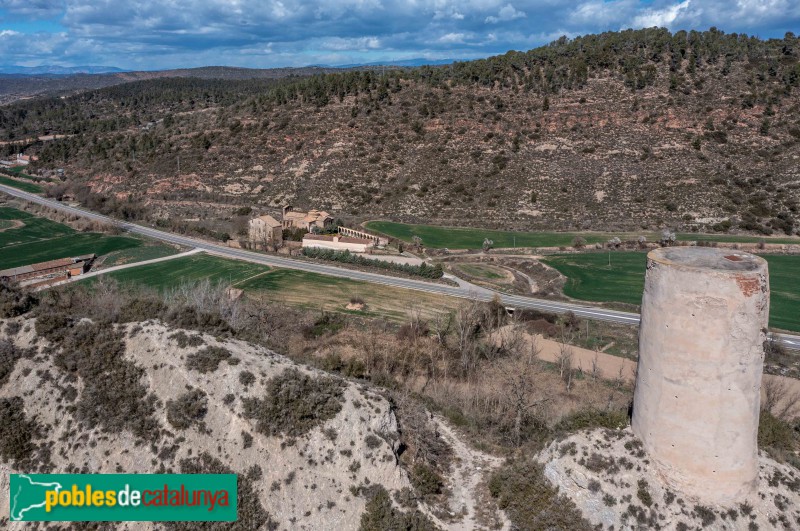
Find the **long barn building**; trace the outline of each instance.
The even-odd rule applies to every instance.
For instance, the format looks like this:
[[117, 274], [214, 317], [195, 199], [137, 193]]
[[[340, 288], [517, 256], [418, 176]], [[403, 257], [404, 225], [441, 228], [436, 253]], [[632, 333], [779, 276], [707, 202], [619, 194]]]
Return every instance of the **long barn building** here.
[[63, 276], [68, 277], [80, 275], [88, 271], [97, 255], [92, 254], [70, 258], [65, 258], [44, 262], [21, 266], [0, 271], [0, 280], [22, 282], [27, 280], [51, 277], [59, 277]]

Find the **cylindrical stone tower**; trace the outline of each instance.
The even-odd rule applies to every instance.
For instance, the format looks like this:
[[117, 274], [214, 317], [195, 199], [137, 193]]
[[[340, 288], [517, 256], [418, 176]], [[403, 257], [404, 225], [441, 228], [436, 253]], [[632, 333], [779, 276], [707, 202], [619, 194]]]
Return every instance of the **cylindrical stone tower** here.
[[652, 250], [648, 255], [639, 337], [639, 360], [633, 406], [632, 427], [667, 484], [681, 492], [709, 503], [728, 504], [742, 500], [755, 491], [758, 471], [757, 439], [762, 371], [769, 307], [768, 267], [764, 258], [738, 251], [696, 247], [677, 247]]

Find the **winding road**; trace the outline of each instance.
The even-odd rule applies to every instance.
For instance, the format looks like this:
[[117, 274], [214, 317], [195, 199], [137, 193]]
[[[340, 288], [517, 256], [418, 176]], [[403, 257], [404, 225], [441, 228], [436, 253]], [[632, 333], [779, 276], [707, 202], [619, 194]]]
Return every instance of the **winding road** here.
[[[119, 221], [109, 217], [26, 192], [4, 185], [0, 185], [0, 192], [54, 209], [101, 222], [114, 224], [128, 232], [171, 243], [201, 249], [214, 255], [277, 267], [304, 271], [372, 283], [454, 297], [487, 301], [497, 296], [505, 306], [517, 309], [532, 309], [556, 313], [572, 312], [581, 318], [635, 325], [639, 324], [639, 314], [591, 307], [570, 303], [543, 300], [525, 296], [505, 294], [473, 285], [458, 279], [458, 287], [449, 285], [347, 269], [334, 266], [233, 248], [185, 236], [162, 231], [141, 225]], [[774, 333], [773, 338], [787, 349], [800, 350], [800, 336]]]

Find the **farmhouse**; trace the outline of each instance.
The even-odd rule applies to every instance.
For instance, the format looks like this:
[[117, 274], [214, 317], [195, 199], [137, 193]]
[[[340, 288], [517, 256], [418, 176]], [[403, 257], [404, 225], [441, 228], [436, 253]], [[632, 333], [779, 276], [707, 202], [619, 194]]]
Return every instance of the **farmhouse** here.
[[282, 225], [284, 229], [288, 229], [299, 228], [310, 232], [314, 229], [325, 229], [331, 226], [334, 221], [333, 217], [327, 212], [316, 210], [311, 210], [307, 212], [294, 211], [292, 206], [288, 205], [283, 207], [282, 218]]
[[71, 258], [65, 258], [44, 262], [21, 266], [0, 271], [0, 280], [21, 282], [33, 279], [46, 279], [60, 277], [67, 278], [87, 273], [91, 266], [97, 255], [92, 254]]
[[264, 215], [254, 218], [249, 221], [249, 230], [248, 234], [250, 242], [254, 245], [261, 246], [265, 248], [269, 245], [279, 245], [282, 241], [282, 223], [277, 220], [273, 217], [269, 215]]
[[372, 239], [356, 238], [348, 236], [336, 235], [317, 235], [308, 233], [303, 237], [302, 244], [302, 248], [313, 248], [311, 247], [339, 250], [347, 250], [353, 252], [365, 252], [374, 247], [375, 243]]

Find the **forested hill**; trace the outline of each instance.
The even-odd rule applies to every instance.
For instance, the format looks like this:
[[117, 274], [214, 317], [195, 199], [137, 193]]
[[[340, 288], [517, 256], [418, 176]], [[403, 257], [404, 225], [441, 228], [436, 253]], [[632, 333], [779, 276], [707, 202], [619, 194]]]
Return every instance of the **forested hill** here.
[[527, 228], [566, 228], [663, 227], [793, 233], [800, 204], [800, 40], [790, 32], [782, 39], [765, 40], [713, 30], [671, 33], [663, 29], [631, 30], [560, 40], [533, 50], [444, 66], [339, 72], [291, 79], [228, 81], [190, 79], [141, 81], [61, 99], [34, 100], [0, 108], [0, 136], [20, 139], [51, 132], [74, 135], [67, 139], [29, 146], [26, 151], [40, 154], [39, 167], [64, 166], [75, 183], [86, 182], [95, 192], [113, 193], [152, 212], [181, 212], [192, 217], [190, 198], [208, 215], [229, 213], [232, 206], [274, 206], [291, 201], [299, 206], [331, 209], [344, 216]]
[[305, 76], [341, 70], [336, 68], [318, 67], [257, 69], [215, 66], [155, 71], [127, 71], [96, 73], [83, 72], [73, 73], [58, 73], [38, 72], [35, 68], [33, 73], [20, 72], [8, 73], [0, 73], [0, 104], [6, 104], [36, 96], [67, 96], [88, 90], [99, 89], [136, 81], [167, 78], [186, 78], [239, 80], [250, 79], [274, 79], [292, 77]]

